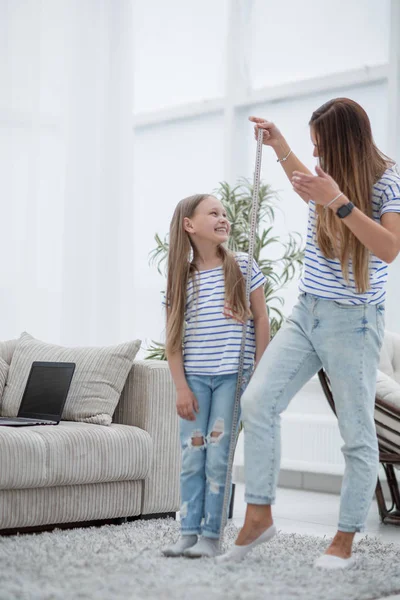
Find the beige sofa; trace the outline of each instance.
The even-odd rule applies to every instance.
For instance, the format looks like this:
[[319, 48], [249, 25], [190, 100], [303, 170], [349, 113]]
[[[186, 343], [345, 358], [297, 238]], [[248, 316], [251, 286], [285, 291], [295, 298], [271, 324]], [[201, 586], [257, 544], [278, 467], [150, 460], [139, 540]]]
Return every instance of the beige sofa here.
[[62, 421], [58, 426], [24, 427], [0, 427], [0, 531], [57, 524], [103, 520], [176, 512], [179, 508], [179, 486], [180, 454], [174, 389], [167, 364], [160, 361], [135, 361], [124, 388], [111, 425], [105, 426], [82, 422]]

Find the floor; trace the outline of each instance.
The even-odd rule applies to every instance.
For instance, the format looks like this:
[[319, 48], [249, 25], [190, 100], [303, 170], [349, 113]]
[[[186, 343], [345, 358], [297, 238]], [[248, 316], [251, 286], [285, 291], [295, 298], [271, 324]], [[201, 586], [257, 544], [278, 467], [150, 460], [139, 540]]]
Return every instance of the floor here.
[[[277, 501], [273, 511], [275, 524], [282, 532], [324, 536], [333, 536], [336, 532], [339, 503], [339, 497], [334, 494], [330, 494], [279, 488], [277, 495]], [[400, 544], [400, 527], [380, 524], [376, 502], [374, 501], [370, 510], [367, 521], [366, 532], [356, 537], [366, 535], [379, 537], [383, 542]], [[233, 521], [239, 528], [242, 524], [245, 516], [246, 506], [244, 499], [244, 484], [237, 484], [236, 486]], [[388, 597], [384, 600], [400, 600], [400, 595]]]
[[[273, 510], [275, 523], [282, 532], [325, 536], [333, 536], [336, 532], [339, 504], [339, 498], [336, 494], [321, 493], [283, 488], [279, 488], [277, 494], [277, 500]], [[392, 542], [400, 544], [400, 527], [381, 524], [375, 500], [371, 506], [367, 521], [365, 533], [357, 536], [366, 535], [377, 536], [383, 541], [388, 543]], [[244, 500], [244, 484], [236, 484], [233, 521], [237, 526], [241, 526], [244, 519], [246, 507]]]

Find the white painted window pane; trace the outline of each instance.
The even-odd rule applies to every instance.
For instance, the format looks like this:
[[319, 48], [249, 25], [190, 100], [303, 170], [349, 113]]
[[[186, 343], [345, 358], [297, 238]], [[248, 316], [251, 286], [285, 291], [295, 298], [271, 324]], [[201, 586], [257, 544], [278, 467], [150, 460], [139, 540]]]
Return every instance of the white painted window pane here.
[[134, 249], [132, 262], [136, 304], [135, 308], [134, 331], [136, 336], [143, 340], [160, 339], [164, 330], [164, 317], [161, 305], [161, 291], [165, 289], [165, 280], [157, 271], [156, 267], [149, 267], [149, 253], [155, 246], [154, 236], [156, 232], [163, 238], [168, 232], [170, 222], [176, 205], [184, 197], [197, 193], [211, 193], [217, 187], [223, 172], [223, 116], [213, 116], [172, 123], [159, 127], [146, 128], [138, 131], [135, 138], [134, 187], [134, 219], [132, 235], [134, 242]]
[[[254, 168], [256, 145], [253, 132], [253, 125], [247, 121], [248, 115], [260, 116], [275, 122], [296, 154], [313, 172], [317, 161], [312, 155], [313, 149], [310, 138], [308, 125], [312, 112], [332, 97], [332, 93], [325, 92], [317, 95], [250, 107], [238, 113], [237, 129], [241, 131], [243, 146], [243, 161], [241, 174], [247, 177], [252, 176]], [[290, 231], [298, 231], [305, 238], [307, 223], [307, 206], [295, 193], [281, 166], [277, 163], [275, 154], [268, 146], [263, 146], [261, 178], [279, 192], [279, 209], [276, 213], [275, 230], [274, 234], [284, 239]], [[376, 84], [354, 88], [338, 90], [334, 95], [349, 97], [360, 103], [366, 111], [370, 119], [376, 144], [385, 153], [387, 118], [387, 108], [386, 104], [387, 84]], [[285, 300], [283, 311], [287, 317], [290, 313], [298, 295], [298, 281], [292, 281], [282, 294]]]
[[332, 2], [328, 0], [317, 2], [313, 0], [288, 0], [282, 2], [254, 0], [252, 17], [251, 60], [251, 77], [252, 87], [256, 88], [290, 82], [308, 78], [330, 74], [334, 72], [386, 63], [388, 59], [390, 0], [336, 0]]
[[184, 0], [171, 0], [165, 3], [158, 0], [136, 0], [134, 10], [134, 113], [159, 109], [179, 104], [222, 96], [224, 89], [225, 42], [227, 26], [228, 0], [197, 0], [188, 2]]

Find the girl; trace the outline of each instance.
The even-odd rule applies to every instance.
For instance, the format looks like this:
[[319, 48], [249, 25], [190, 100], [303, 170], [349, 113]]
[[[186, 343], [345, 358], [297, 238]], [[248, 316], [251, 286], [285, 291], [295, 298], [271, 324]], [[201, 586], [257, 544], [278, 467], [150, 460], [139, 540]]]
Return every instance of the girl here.
[[320, 159], [314, 177], [294, 154], [278, 129], [272, 122], [252, 117], [256, 134], [263, 129], [263, 143], [272, 147], [297, 193], [309, 205], [308, 232], [303, 274], [301, 279], [299, 300], [285, 326], [279, 331], [261, 361], [242, 399], [242, 416], [245, 438], [245, 472], [247, 512], [244, 525], [232, 550], [218, 560], [223, 561], [241, 560], [252, 547], [271, 538], [274, 532], [271, 505], [274, 501], [279, 467], [280, 441], [280, 414], [300, 388], [322, 367], [326, 370], [331, 382], [341, 435], [344, 441], [343, 450], [346, 466], [342, 485], [338, 531], [325, 554], [316, 561], [317, 567], [344, 568], [352, 564], [352, 543], [356, 532], [362, 531], [377, 481], [378, 451], [374, 419], [376, 375], [384, 330], [384, 305], [388, 266], [400, 251], [400, 179], [392, 161], [383, 155], [374, 144], [368, 115], [355, 101], [340, 97], [328, 102], [313, 113], [310, 123], [311, 138], [314, 145], [314, 156]]
[[231, 253], [223, 245], [228, 239], [230, 227], [223, 205], [218, 199], [210, 195], [194, 195], [181, 201], [175, 210], [170, 227], [170, 243], [166, 299], [167, 311], [167, 357], [177, 393], [177, 411], [180, 418], [180, 435], [182, 451], [181, 486], [181, 538], [174, 544], [163, 551], [166, 556], [211, 557], [217, 554], [220, 531], [239, 358], [243, 322], [248, 321], [245, 354], [245, 381], [249, 376], [255, 356], [256, 365], [269, 342], [269, 326], [263, 289], [265, 278], [254, 261], [252, 268], [250, 307], [246, 303], [244, 272], [245, 274], [248, 255]]

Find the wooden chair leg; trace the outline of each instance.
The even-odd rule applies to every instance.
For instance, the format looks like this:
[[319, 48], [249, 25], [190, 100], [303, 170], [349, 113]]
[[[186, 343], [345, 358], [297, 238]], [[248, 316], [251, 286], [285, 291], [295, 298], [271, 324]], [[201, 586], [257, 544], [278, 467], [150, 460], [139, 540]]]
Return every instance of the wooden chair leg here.
[[377, 481], [376, 492], [375, 490], [378, 507], [379, 512], [382, 523], [384, 523], [386, 518], [388, 514], [388, 512], [385, 499], [383, 493], [382, 487], [379, 479], [379, 477]]
[[229, 508], [228, 515], [228, 519], [232, 519], [233, 517], [234, 504], [235, 496], [235, 483], [232, 483], [231, 486], [231, 495]]
[[400, 493], [399, 486], [394, 467], [392, 464], [387, 464], [385, 469], [388, 483], [390, 490], [392, 500], [398, 511], [400, 511]]
[[382, 487], [379, 478], [378, 479], [376, 489], [376, 496], [378, 508], [382, 523], [387, 524], [391, 524], [396, 526], [400, 526], [400, 512], [399, 505], [400, 495], [398, 482], [392, 464], [383, 464], [387, 477], [390, 492], [392, 501], [392, 507], [388, 509], [383, 493]]

